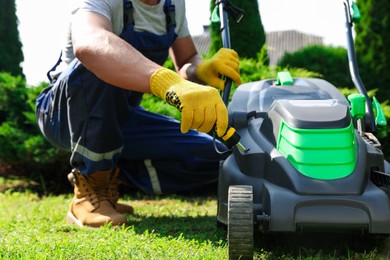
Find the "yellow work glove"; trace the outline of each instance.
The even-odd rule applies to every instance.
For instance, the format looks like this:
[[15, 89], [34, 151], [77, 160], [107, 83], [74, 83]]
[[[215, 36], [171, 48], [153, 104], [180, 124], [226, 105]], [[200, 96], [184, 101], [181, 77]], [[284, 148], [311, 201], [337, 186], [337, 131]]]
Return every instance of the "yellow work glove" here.
[[208, 132], [212, 130], [215, 124], [217, 135], [221, 137], [225, 132], [228, 126], [228, 115], [226, 107], [222, 100], [218, 91], [214, 88], [194, 83], [186, 80], [171, 70], [164, 68], [162, 68], [153, 73], [150, 79], [150, 89], [153, 94], [165, 100], [166, 102], [175, 107], [182, 113], [181, 128], [181, 132], [186, 133], [190, 129], [194, 129], [201, 132]]
[[241, 84], [239, 72], [239, 62], [238, 55], [233, 49], [222, 48], [210, 59], [203, 60], [196, 69], [196, 73], [197, 77], [208, 85], [212, 86], [219, 89], [223, 91], [225, 86], [225, 81], [220, 77], [225, 76], [229, 78], [236, 83], [237, 86]]

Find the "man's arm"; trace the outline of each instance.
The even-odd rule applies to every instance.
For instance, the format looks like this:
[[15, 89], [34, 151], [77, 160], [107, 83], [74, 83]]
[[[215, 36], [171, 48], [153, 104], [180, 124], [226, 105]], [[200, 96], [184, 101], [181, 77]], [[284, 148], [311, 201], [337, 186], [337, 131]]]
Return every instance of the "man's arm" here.
[[[108, 83], [126, 89], [142, 92], [151, 92], [155, 95], [163, 99], [180, 110], [182, 115], [181, 124], [181, 130], [184, 134], [190, 129], [196, 129], [202, 132], [210, 132], [216, 125], [216, 131], [218, 136], [222, 136], [226, 131], [228, 124], [228, 119], [227, 110], [217, 90], [207, 86], [203, 86], [186, 80], [173, 71], [162, 67], [146, 58], [130, 45], [112, 32], [112, 27], [110, 21], [101, 15], [90, 12], [78, 12], [75, 16], [72, 25], [72, 40], [75, 55], [84, 65], [98, 77]], [[191, 60], [191, 56], [186, 56], [187, 58], [176, 60], [183, 66]]]
[[174, 43], [170, 49], [170, 55], [174, 63], [176, 71], [184, 78], [194, 82], [202, 83], [197, 77], [196, 73], [196, 69], [198, 65], [202, 62], [202, 58], [198, 53], [195, 46], [191, 36], [187, 36], [182, 38], [176, 39]]
[[153, 73], [162, 67], [146, 58], [134, 48], [112, 32], [111, 22], [105, 17], [96, 13], [79, 11], [74, 15], [74, 19], [72, 23], [72, 39], [75, 56], [91, 71], [101, 79], [108, 83], [125, 89], [134, 90], [140, 92], [150, 92], [150, 79]]

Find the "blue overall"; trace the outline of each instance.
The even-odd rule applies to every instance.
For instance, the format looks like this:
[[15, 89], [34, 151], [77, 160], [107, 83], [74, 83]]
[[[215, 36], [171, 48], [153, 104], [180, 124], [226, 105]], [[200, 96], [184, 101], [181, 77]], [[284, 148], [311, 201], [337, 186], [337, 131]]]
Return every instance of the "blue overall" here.
[[[101, 80], [83, 66], [77, 57], [60, 76], [51, 82], [50, 86], [42, 91], [36, 101], [36, 113], [38, 124], [44, 136], [55, 146], [71, 151], [70, 164], [84, 174], [88, 174], [101, 170], [120, 166], [122, 179], [146, 193], [157, 194], [177, 192], [194, 188], [217, 181], [218, 176], [219, 162], [227, 157], [215, 152], [213, 140], [209, 135], [192, 131], [185, 134], [180, 133], [180, 124], [177, 120], [161, 115], [149, 112], [139, 106], [142, 98], [142, 93], [122, 89], [111, 85]], [[132, 20], [132, 6], [130, 1], [125, 1], [125, 27], [120, 36], [148, 58], [162, 65], [168, 57], [168, 50], [176, 38], [175, 32], [174, 7], [169, 0], [166, 0], [164, 5], [167, 27], [167, 33], [163, 35], [157, 35], [147, 32], [136, 32]], [[226, 149], [222, 143], [216, 141], [220, 151]]]

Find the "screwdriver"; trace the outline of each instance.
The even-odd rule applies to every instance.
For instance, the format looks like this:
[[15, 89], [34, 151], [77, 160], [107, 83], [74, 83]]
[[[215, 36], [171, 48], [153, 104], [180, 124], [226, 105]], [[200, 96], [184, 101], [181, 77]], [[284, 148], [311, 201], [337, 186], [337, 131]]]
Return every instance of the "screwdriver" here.
[[[229, 126], [227, 130], [223, 136], [221, 138], [229, 147], [230, 148], [236, 145], [238, 149], [244, 153], [247, 153], [250, 149], [246, 148], [240, 141], [241, 137], [240, 136], [233, 127]], [[224, 90], [222, 93], [222, 99], [227, 107], [228, 103], [232, 81], [230, 78], [223, 76], [222, 77], [225, 81], [225, 85]]]

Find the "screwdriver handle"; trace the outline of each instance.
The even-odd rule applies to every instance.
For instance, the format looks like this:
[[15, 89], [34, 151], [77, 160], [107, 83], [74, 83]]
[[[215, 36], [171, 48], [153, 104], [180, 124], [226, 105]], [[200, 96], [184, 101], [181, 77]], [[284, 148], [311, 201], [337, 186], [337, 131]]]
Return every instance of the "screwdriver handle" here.
[[226, 144], [230, 149], [234, 146], [235, 146], [242, 152], [246, 154], [250, 149], [245, 147], [241, 142], [240, 144], [240, 139], [241, 139], [240, 135], [236, 132], [235, 128], [234, 128], [230, 126], [226, 132], [221, 138]]
[[231, 148], [232, 147], [237, 144], [240, 140], [241, 139], [240, 135], [236, 132], [235, 128], [234, 128], [230, 126], [225, 133], [221, 138], [222, 140], [226, 142], [227, 146]]

